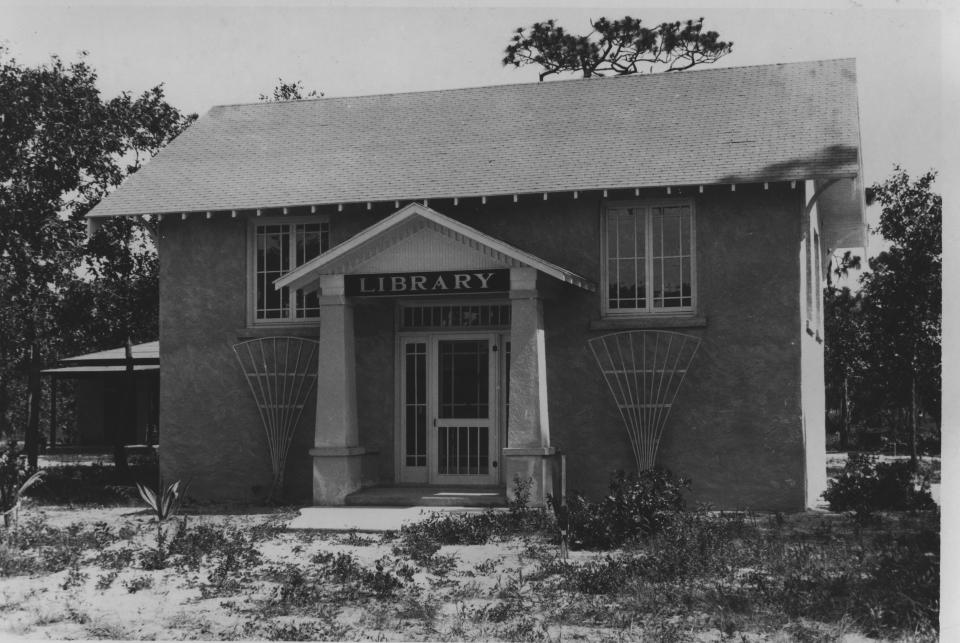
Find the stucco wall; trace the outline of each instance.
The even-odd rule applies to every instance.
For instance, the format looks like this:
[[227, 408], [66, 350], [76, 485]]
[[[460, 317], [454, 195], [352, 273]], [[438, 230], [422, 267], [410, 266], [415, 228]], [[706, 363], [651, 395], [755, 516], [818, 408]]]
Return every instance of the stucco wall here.
[[[804, 499], [804, 466], [800, 390], [799, 268], [796, 260], [801, 231], [802, 192], [777, 183], [765, 192], [760, 185], [709, 189], [703, 195], [690, 191], [696, 210], [699, 314], [707, 318], [705, 327], [678, 330], [704, 338], [669, 422], [661, 451], [663, 465], [694, 479], [695, 500], [730, 508], [800, 509]], [[164, 477], [194, 478], [194, 493], [222, 498], [250, 499], [262, 494], [270, 478], [262, 426], [230, 347], [241, 337], [274, 332], [245, 332], [247, 212], [235, 220], [223, 216], [165, 219], [161, 228], [161, 379], [162, 465]], [[544, 304], [552, 443], [567, 454], [569, 486], [596, 496], [604, 492], [609, 470], [633, 466], [622, 422], [585, 342], [609, 331], [589, 329], [600, 317], [600, 295], [564, 285]], [[518, 247], [599, 282], [600, 193], [581, 193], [576, 201], [569, 195], [534, 197], [488, 199], [486, 206], [472, 200], [430, 202], [430, 207]], [[355, 318], [359, 422], [362, 445], [378, 453], [364, 458], [364, 478], [393, 480], [394, 382], [394, 312], [390, 301], [358, 303]], [[310, 458], [305, 454], [313, 439], [312, 408], [306, 410], [292, 451], [288, 487], [293, 495], [309, 495]], [[385, 203], [368, 212], [359, 208], [329, 212], [333, 245], [395, 211]], [[317, 328], [279, 331], [316, 335]], [[633, 198], [631, 192], [609, 198]]]
[[[238, 217], [219, 216], [209, 219], [197, 214], [187, 218], [167, 217], [161, 222], [159, 240], [160, 273], [161, 427], [161, 473], [165, 479], [191, 480], [191, 495], [203, 499], [252, 501], [266, 497], [272, 478], [264, 427], [232, 346], [240, 341], [269, 336], [317, 337], [318, 326], [293, 326], [247, 329], [247, 235], [252, 211]], [[296, 430], [287, 463], [285, 494], [290, 501], [310, 502], [313, 461], [308, 452], [313, 445], [315, 399], [311, 396]], [[373, 365], [392, 360], [392, 337], [368, 341], [379, 323], [392, 327], [392, 312], [385, 323], [380, 315], [358, 315], [358, 359]], [[331, 227], [331, 245], [335, 245], [374, 222], [370, 216], [331, 216], [338, 220]], [[361, 391], [360, 418], [366, 427], [381, 421], [367, 419], [371, 413], [389, 413], [392, 428], [392, 397], [374, 402]], [[372, 378], [387, 377], [377, 391], [391, 390], [393, 371]], [[391, 348], [388, 355], [381, 350], [385, 342]], [[380, 374], [379, 367], [366, 369]]]
[[[161, 474], [166, 479], [191, 480], [191, 494], [201, 498], [251, 500], [263, 497], [269, 491], [271, 476], [266, 440], [260, 417], [232, 348], [242, 338], [237, 332], [245, 326], [246, 261], [245, 222], [224, 217], [206, 220], [199, 215], [183, 220], [167, 218], [160, 225], [160, 252]], [[290, 466], [294, 470], [299, 469], [295, 453]]]
[[[693, 501], [729, 508], [801, 509], [804, 503], [804, 448], [800, 384], [799, 267], [795, 258], [801, 235], [802, 189], [783, 184], [765, 191], [761, 186], [739, 186], [737, 192], [715, 188], [702, 195], [695, 193], [698, 288], [698, 313], [708, 319], [705, 328], [672, 329], [702, 337], [702, 343], [668, 421], [660, 452], [661, 464], [693, 479]], [[596, 498], [606, 490], [608, 471], [634, 467], [625, 428], [585, 341], [616, 330], [589, 330], [590, 322], [600, 319], [600, 295], [565, 286], [545, 307], [548, 382], [552, 444], [567, 454], [568, 485]], [[576, 201], [566, 198], [528, 205], [521, 214], [496, 219], [479, 213], [463, 218], [471, 225], [599, 282], [600, 202], [598, 194], [586, 194]]]

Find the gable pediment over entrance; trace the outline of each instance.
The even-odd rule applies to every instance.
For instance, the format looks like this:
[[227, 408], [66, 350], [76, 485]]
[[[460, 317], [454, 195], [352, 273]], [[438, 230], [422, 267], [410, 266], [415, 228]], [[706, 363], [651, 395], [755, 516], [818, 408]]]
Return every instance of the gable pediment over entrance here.
[[[518, 262], [503, 254], [454, 234], [449, 230], [431, 221], [420, 219], [403, 231], [399, 231], [386, 247], [367, 258], [359, 256], [352, 262], [342, 262], [344, 274], [358, 273], [403, 272], [506, 268], [521, 266]], [[409, 228], [415, 228], [411, 233]]]
[[592, 291], [596, 285], [579, 275], [548, 262], [417, 203], [412, 203], [323, 254], [297, 268], [274, 282], [277, 288], [301, 289], [308, 292], [318, 289], [322, 276], [382, 273], [404, 273], [427, 271], [532, 268], [561, 281]]

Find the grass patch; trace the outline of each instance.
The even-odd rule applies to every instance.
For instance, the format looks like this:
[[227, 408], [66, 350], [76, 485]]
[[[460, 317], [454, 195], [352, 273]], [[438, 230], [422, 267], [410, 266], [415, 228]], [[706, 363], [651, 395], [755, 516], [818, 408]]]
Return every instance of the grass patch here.
[[566, 593], [604, 596], [620, 615], [631, 614], [643, 621], [642, 614], [716, 615], [713, 625], [726, 634], [747, 629], [775, 630], [786, 622], [855, 623], [866, 635], [896, 638], [910, 633], [936, 638], [939, 604], [939, 519], [933, 514], [889, 518], [890, 523], [865, 530], [849, 520], [834, 521], [839, 527], [799, 527], [772, 520], [733, 515], [710, 516], [703, 513], [675, 514], [658, 536], [638, 543], [620, 553], [580, 564], [554, 560], [543, 563], [535, 579], [538, 592], [552, 586]]
[[[252, 638], [270, 640], [516, 640], [609, 639], [683, 641], [701, 639], [823, 641], [851, 634], [889, 639], [936, 640], [938, 636], [940, 529], [938, 511], [876, 512], [871, 522], [858, 522], [853, 514], [760, 515], [677, 511], [670, 487], [655, 501], [634, 497], [632, 482], [596, 513], [622, 516], [622, 544], [614, 549], [582, 549], [562, 558], [555, 514], [528, 508], [520, 495], [508, 510], [429, 515], [391, 535], [334, 534], [284, 531], [282, 519], [183, 515], [167, 526], [164, 555], [169, 573], [151, 574], [143, 558], [153, 551], [152, 525], [141, 515], [124, 515], [115, 523], [81, 523], [56, 528], [28, 515], [17, 533], [0, 532], [0, 566], [10, 622], [24, 623], [25, 606], [55, 605], [64, 622], [24, 626], [23, 634], [75, 636], [80, 623], [86, 636], [110, 633], [109, 623], [123, 623], [130, 632], [165, 638]], [[133, 594], [127, 600], [150, 606], [149, 617], [111, 611], [104, 595]], [[77, 616], [63, 610], [74, 604]]]

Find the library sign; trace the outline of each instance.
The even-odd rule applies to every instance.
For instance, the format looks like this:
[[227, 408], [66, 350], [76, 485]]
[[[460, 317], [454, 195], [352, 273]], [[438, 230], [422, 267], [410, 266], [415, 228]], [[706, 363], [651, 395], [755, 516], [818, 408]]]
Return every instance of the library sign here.
[[345, 296], [395, 296], [437, 294], [461, 294], [503, 292], [510, 291], [510, 278], [509, 269], [497, 269], [493, 270], [477, 270], [348, 275], [344, 275]]

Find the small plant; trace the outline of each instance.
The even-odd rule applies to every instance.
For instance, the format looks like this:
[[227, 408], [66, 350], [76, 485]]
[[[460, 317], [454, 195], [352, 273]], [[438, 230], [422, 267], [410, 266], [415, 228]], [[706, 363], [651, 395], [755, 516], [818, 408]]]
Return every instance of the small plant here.
[[929, 475], [912, 469], [909, 461], [880, 462], [875, 455], [855, 454], [849, 457], [843, 470], [833, 479], [829, 481], [827, 491], [822, 495], [833, 511], [853, 511], [858, 521], [863, 523], [880, 510], [918, 510], [931, 509], [936, 506], [930, 494]]
[[148, 575], [142, 575], [122, 582], [123, 587], [126, 588], [129, 593], [135, 593], [143, 589], [147, 589], [153, 587], [153, 578]]
[[314, 621], [277, 623], [273, 621], [250, 621], [243, 624], [242, 633], [244, 637], [258, 640], [279, 641], [304, 641], [345, 640], [348, 628], [338, 623], [336, 609], [331, 606], [324, 606], [319, 612], [320, 621]]
[[485, 575], [489, 575], [496, 569], [500, 559], [489, 558], [482, 562], [475, 565], [473, 570], [478, 574]]
[[110, 588], [119, 574], [119, 570], [114, 569], [98, 577], [96, 584], [96, 589], [102, 591]]
[[117, 571], [130, 567], [134, 558], [134, 550], [128, 546], [116, 549], [103, 549], [97, 556], [95, 560], [96, 564], [106, 569]]
[[365, 537], [358, 534], [355, 530], [351, 530], [346, 535], [339, 539], [339, 542], [344, 545], [358, 547], [368, 546], [372, 545], [376, 542], [374, 539]]
[[0, 455], [0, 513], [4, 518], [4, 527], [16, 526], [21, 496], [28, 490], [42, 480], [43, 475], [42, 471], [30, 469], [24, 455], [18, 452], [14, 441], [10, 441]]
[[316, 571], [319, 577], [338, 583], [348, 596], [371, 595], [382, 598], [388, 596], [412, 580], [414, 571], [410, 566], [399, 561], [392, 561], [385, 557], [377, 560], [373, 571], [366, 569], [350, 554], [321, 552], [312, 558], [311, 562], [318, 567]]
[[531, 478], [522, 478], [518, 475], [515, 475], [513, 481], [513, 494], [508, 504], [510, 512], [515, 515], [524, 515], [529, 509], [529, 503], [533, 481]]
[[141, 483], [137, 483], [137, 488], [142, 499], [152, 511], [157, 521], [156, 550], [151, 563], [153, 569], [162, 569], [165, 564], [165, 539], [162, 527], [164, 521], [178, 513], [185, 496], [187, 485], [181, 490], [181, 481], [178, 480], [164, 488], [161, 481], [156, 492]]
[[88, 574], [80, 570], [78, 559], [74, 561], [70, 567], [64, 581], [60, 586], [61, 589], [66, 590], [76, 587], [80, 587], [83, 586], [88, 578]]
[[209, 587], [201, 590], [208, 595], [223, 593], [230, 593], [240, 589], [241, 582], [247, 578], [246, 570], [259, 564], [261, 557], [260, 553], [242, 532], [234, 530], [230, 532], [219, 541], [220, 545], [212, 550], [202, 550], [198, 553], [191, 555], [197, 556], [196, 561], [201, 560], [203, 555], [215, 555], [219, 557], [217, 564], [208, 576]]

